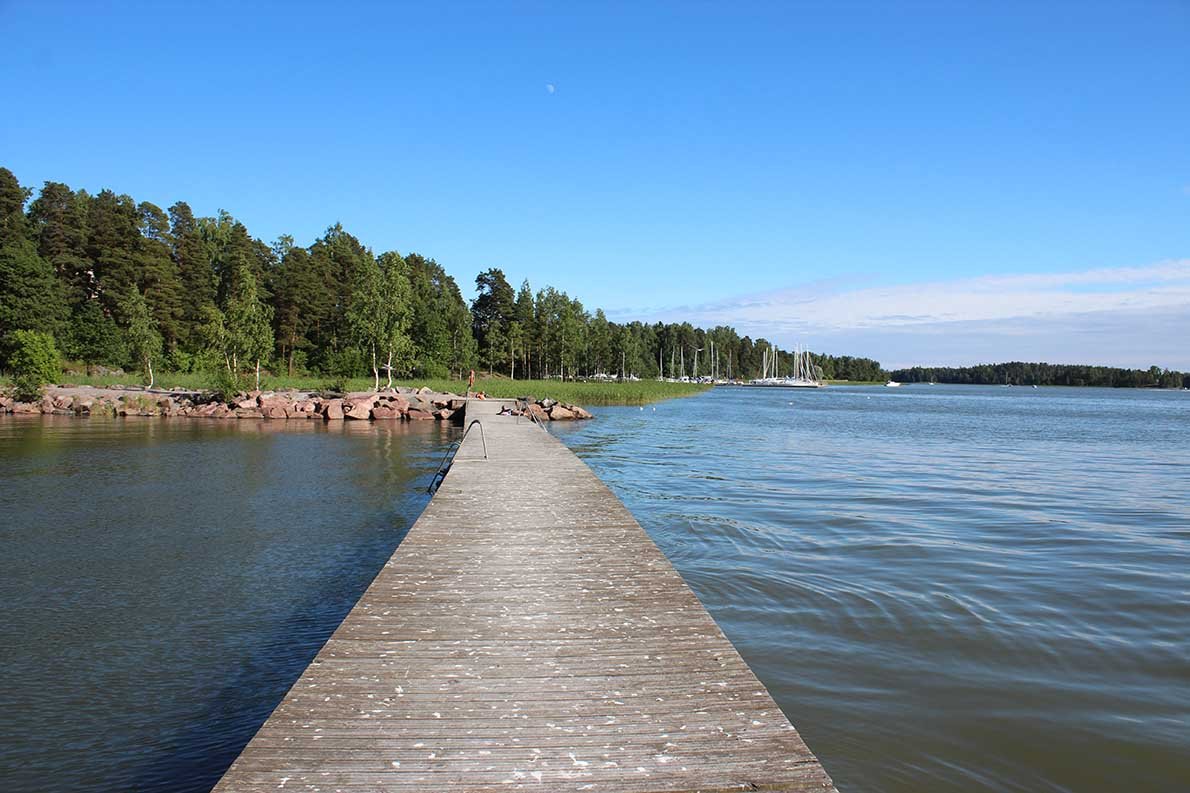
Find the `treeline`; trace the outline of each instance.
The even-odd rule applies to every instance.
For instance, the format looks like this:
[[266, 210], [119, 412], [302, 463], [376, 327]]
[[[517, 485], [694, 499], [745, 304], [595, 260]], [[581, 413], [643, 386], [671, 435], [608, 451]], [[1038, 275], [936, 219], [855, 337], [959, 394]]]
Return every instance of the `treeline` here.
[[994, 364], [984, 364], [968, 367], [917, 367], [893, 371], [891, 376], [895, 381], [909, 383], [928, 382], [987, 385], [1049, 385], [1117, 387], [1168, 388], [1190, 387], [1190, 374], [1174, 371], [1153, 366], [1148, 369], [1129, 369], [1100, 366], [1015, 362]]
[[[488, 269], [475, 279], [479, 296], [469, 305], [454, 279], [433, 259], [417, 253], [373, 252], [337, 223], [306, 248], [287, 235], [268, 245], [228, 213], [198, 218], [182, 200], [166, 209], [106, 190], [93, 194], [48, 181], [36, 197], [9, 170], [0, 168], [0, 365], [7, 365], [14, 330], [40, 331], [53, 337], [64, 356], [82, 363], [176, 371], [221, 371], [233, 379], [265, 370], [292, 375], [375, 376], [461, 377], [471, 367], [515, 377], [574, 378], [597, 375], [758, 377], [769, 341], [740, 336], [731, 327], [695, 328], [689, 323], [613, 323], [599, 310], [590, 313], [581, 302], [548, 285], [534, 292], [527, 281], [514, 291], [501, 269]], [[883, 377], [878, 361], [816, 354], [812, 359], [826, 378], [869, 380]], [[792, 357], [783, 353], [782, 371], [791, 371]]]

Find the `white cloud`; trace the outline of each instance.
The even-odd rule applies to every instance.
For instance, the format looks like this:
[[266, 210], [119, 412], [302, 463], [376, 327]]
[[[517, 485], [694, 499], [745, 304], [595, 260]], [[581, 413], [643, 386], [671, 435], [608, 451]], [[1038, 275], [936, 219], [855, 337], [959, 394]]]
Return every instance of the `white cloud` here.
[[1173, 260], [1140, 267], [1101, 268], [1067, 273], [996, 275], [891, 286], [850, 286], [818, 284], [746, 296], [697, 307], [649, 312], [664, 320], [688, 319], [702, 326], [729, 324], [746, 333], [790, 345], [798, 340], [827, 351], [871, 355], [892, 366], [920, 363], [957, 364], [993, 360], [1023, 359], [1147, 366], [1153, 364], [1190, 369], [1190, 260]]

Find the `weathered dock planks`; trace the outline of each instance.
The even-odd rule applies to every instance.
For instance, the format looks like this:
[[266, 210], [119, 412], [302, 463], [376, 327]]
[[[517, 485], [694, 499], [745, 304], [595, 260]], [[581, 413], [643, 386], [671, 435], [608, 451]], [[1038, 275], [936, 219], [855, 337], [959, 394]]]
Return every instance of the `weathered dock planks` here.
[[833, 791], [830, 779], [776, 704], [654, 543], [613, 494], [563, 445], [525, 419], [496, 416], [502, 402], [470, 401], [467, 418], [480, 418], [489, 456], [485, 460], [478, 427], [468, 435], [446, 480], [391, 559], [214, 790], [219, 791], [491, 791], [521, 790], [656, 793], [663, 791]]

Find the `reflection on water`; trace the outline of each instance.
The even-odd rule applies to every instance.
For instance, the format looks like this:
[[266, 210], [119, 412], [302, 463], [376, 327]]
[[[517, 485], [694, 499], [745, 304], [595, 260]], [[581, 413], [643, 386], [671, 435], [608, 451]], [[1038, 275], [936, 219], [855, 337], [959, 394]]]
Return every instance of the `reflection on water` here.
[[12, 417], [0, 420], [0, 596], [7, 612], [0, 630], [0, 791], [208, 791], [370, 582], [429, 498], [423, 492], [452, 430], [433, 423], [280, 422]]
[[814, 392], [724, 389], [650, 408], [603, 408], [593, 423], [551, 427], [617, 492], [682, 573], [845, 791], [1165, 791], [1190, 789], [1190, 394], [1089, 389], [922, 387], [832, 388]]

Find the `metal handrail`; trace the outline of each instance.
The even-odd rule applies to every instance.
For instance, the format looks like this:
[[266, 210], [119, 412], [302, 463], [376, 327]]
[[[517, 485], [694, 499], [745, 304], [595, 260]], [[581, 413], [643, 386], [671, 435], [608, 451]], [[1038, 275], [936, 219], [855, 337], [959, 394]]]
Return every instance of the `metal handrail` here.
[[[532, 422], [545, 432], [549, 432], [548, 428], [537, 415], [536, 412], [530, 409], [530, 403], [528, 400], [524, 400], [525, 407], [520, 411], [522, 416], [527, 414]], [[518, 416], [518, 424], [519, 422], [520, 416]]]
[[484, 452], [483, 457], [486, 461], [488, 458], [486, 443], [486, 437], [482, 423], [479, 419], [475, 419], [470, 422], [467, 428], [462, 439], [459, 441], [460, 445], [466, 439], [466, 435], [470, 432], [471, 428], [477, 425], [480, 427], [481, 440]]
[[452, 466], [454, 459], [466, 438], [472, 427], [479, 424], [483, 451], [483, 459], [488, 459], [486, 443], [486, 437], [482, 423], [478, 418], [470, 423], [460, 439], [449, 446], [435, 474], [427, 488], [426, 492], [432, 494], [438, 489]]

